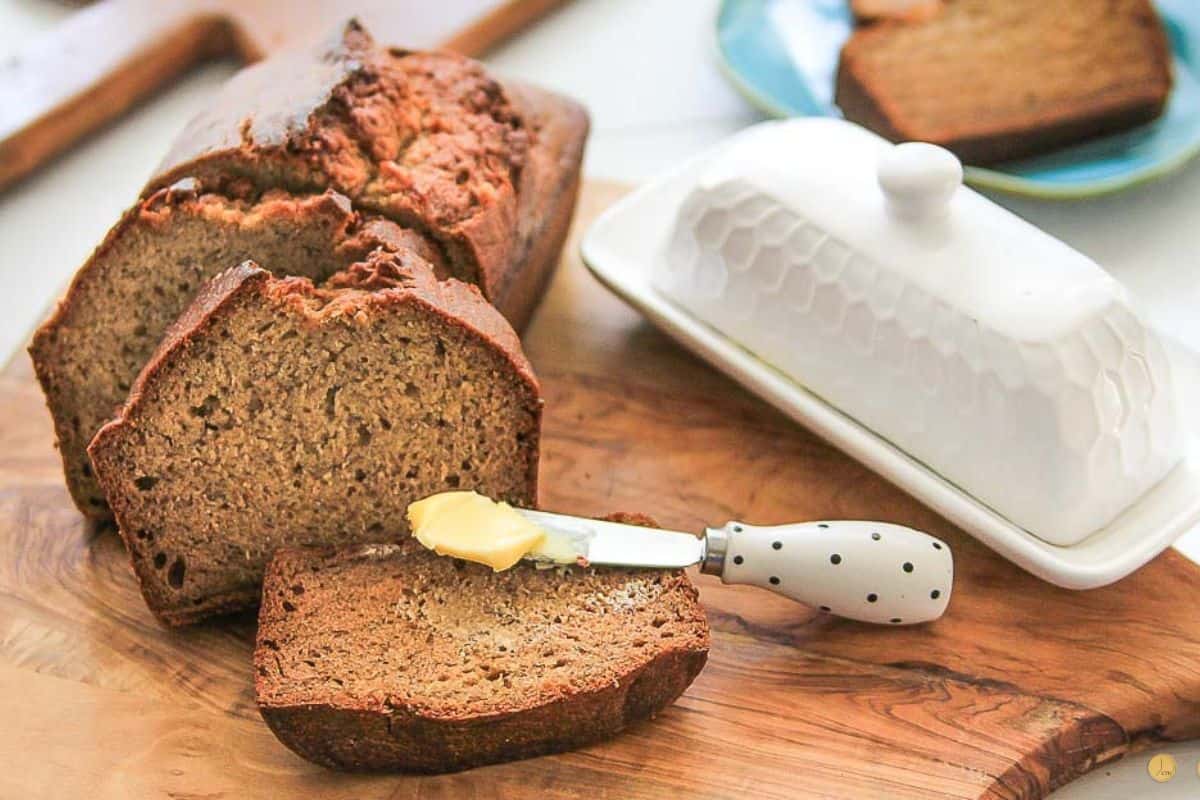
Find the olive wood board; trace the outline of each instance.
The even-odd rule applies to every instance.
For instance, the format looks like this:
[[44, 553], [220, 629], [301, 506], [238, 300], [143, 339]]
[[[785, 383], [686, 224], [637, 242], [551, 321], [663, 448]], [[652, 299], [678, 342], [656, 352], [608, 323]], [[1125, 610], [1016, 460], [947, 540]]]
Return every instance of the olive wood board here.
[[67, 16], [61, 23], [24, 44], [18, 51], [0, 60], [0, 189], [26, 175], [83, 136], [115, 118], [203, 59], [226, 58], [252, 63], [283, 48], [299, 46], [331, 33], [353, 15], [359, 17], [380, 42], [412, 48], [441, 47], [477, 57], [550, 12], [566, 0], [295, 0], [99, 0]]
[[739, 798], [1033, 798], [1137, 748], [1200, 736], [1200, 568], [1171, 550], [1117, 585], [1076, 593], [1046, 584], [1004, 561], [898, 490], [683, 351], [594, 282], [576, 256], [579, 231], [624, 190], [611, 184], [586, 185], [572, 245], [524, 341], [546, 392], [541, 499], [546, 508], [593, 516], [622, 510], [651, 512], [665, 526], [692, 531], [733, 518], [764, 524], [820, 518], [878, 518], [922, 529], [951, 542], [956, 558], [957, 586], [945, 619], [912, 628], [875, 627], [830, 617], [759, 590], [696, 577], [714, 633], [708, 666], [682, 698], [654, 720], [635, 725], [614, 740], [569, 753], [442, 776], [344, 775], [312, 766], [280, 745], [260, 719], [253, 701], [251, 655], [254, 619], [251, 613], [173, 632], [158, 626], [142, 602], [121, 543], [110, 528], [91, 528], [71, 505], [52, 443], [51, 424], [23, 353], [0, 377], [0, 643], [0, 798], [344, 798]]

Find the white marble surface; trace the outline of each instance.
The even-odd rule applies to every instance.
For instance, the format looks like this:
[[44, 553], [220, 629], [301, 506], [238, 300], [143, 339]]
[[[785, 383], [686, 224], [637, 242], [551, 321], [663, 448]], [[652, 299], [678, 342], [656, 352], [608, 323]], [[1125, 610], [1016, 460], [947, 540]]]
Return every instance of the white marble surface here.
[[[594, 125], [586, 166], [588, 175], [638, 182], [761, 118], [726, 84], [715, 63], [713, 33], [716, 0], [577, 0], [487, 59], [498, 70], [561, 90], [587, 103]], [[178, 128], [235, 69], [230, 63], [209, 64], [10, 191], [0, 193], [0, 362], [18, 349], [83, 259], [134, 196]], [[1168, 179], [1114, 196], [1075, 204], [996, 198], [1016, 212], [1088, 254], [1126, 283], [1159, 323], [1200, 353], [1200, 165], [1200, 161]], [[1200, 745], [1175, 748], [1181, 772], [1170, 784], [1151, 784], [1145, 777], [1144, 759], [1137, 757], [1063, 793], [1061, 797], [1194, 797], [1200, 794], [1196, 768]], [[71, 11], [68, 4], [45, 0], [0, 0], [0, 58]], [[1191, 534], [1180, 548], [1200, 561], [1200, 535]]]

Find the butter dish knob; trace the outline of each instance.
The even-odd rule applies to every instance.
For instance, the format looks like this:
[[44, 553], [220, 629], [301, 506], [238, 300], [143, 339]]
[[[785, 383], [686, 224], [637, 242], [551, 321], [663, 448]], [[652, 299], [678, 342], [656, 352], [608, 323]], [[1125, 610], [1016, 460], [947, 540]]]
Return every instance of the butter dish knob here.
[[909, 218], [921, 218], [941, 215], [945, 212], [951, 198], [962, 183], [963, 171], [961, 162], [949, 151], [936, 145], [920, 142], [906, 142], [893, 147], [882, 156], [877, 167], [877, 180], [891, 208], [900, 215]]

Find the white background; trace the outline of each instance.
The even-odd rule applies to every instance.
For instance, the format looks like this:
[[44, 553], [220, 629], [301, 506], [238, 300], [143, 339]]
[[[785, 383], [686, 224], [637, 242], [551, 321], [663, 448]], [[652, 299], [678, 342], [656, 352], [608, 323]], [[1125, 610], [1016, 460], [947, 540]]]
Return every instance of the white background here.
[[[640, 182], [760, 118], [726, 83], [715, 64], [713, 23], [717, 0], [574, 0], [567, 7], [486, 59], [497, 71], [554, 88], [582, 100], [591, 110], [593, 126], [585, 168], [588, 176]], [[198, 68], [174, 87], [0, 196], [0, 364], [19, 348], [78, 266], [132, 200], [176, 132], [236, 67], [218, 62]], [[1000, 202], [1092, 257], [1127, 284], [1157, 322], [1200, 352], [1200, 161], [1167, 179], [1105, 198], [1071, 204], [996, 197]], [[1179, 798], [1200, 796], [1196, 767], [1200, 744], [1169, 748], [1179, 758], [1179, 774], [1169, 785], [1150, 784], [1141, 755], [1111, 770], [1102, 770], [1056, 795], [1056, 800], [1114, 797]], [[44, 0], [0, 0], [0, 60], [71, 11], [69, 4]], [[1200, 536], [1192, 534], [1180, 549], [1200, 561]]]

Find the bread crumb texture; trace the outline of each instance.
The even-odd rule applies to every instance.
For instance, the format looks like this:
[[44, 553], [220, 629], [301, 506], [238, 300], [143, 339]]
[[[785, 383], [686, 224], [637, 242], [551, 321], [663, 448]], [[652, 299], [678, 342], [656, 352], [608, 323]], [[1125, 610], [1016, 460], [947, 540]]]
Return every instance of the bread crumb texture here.
[[[517, 505], [534, 505], [541, 404], [538, 386], [510, 327], [473, 287], [454, 281], [437, 281], [430, 270], [383, 251], [374, 253], [336, 289], [320, 287], [303, 278], [277, 278], [249, 264], [216, 277], [172, 328], [134, 386], [121, 415], [98, 433], [90, 448], [94, 468], [113, 509], [150, 607], [165, 621], [176, 624], [255, 604], [266, 560], [280, 545], [385, 542], [409, 534], [405, 511], [411, 501], [445, 489], [473, 489]], [[389, 284], [366, 291], [355, 287], [354, 273], [372, 287]]]
[[701, 670], [710, 643], [707, 623], [693, 586], [682, 572], [568, 567], [542, 571], [523, 564], [506, 571], [434, 555], [412, 540], [397, 544], [330, 550], [286, 550], [277, 555], [266, 577], [255, 658], [257, 700], [282, 741], [314, 761], [341, 768], [441, 771], [559, 750], [609, 736], [671, 703]]

